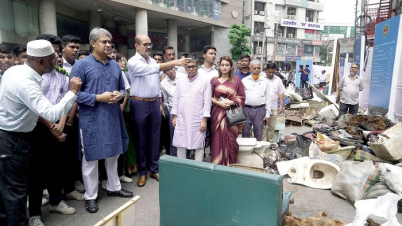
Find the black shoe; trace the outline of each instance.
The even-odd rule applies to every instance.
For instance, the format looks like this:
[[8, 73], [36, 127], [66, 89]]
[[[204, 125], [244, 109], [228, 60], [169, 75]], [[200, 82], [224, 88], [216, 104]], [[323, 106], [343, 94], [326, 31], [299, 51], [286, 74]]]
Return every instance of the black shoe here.
[[123, 189], [121, 189], [121, 190], [113, 192], [109, 191], [107, 191], [107, 195], [110, 196], [116, 196], [120, 197], [127, 198], [133, 197], [133, 192], [128, 191]]
[[97, 199], [92, 199], [94, 200], [85, 200], [85, 206], [86, 210], [90, 213], [94, 213], [98, 211], [98, 206], [96, 200]]

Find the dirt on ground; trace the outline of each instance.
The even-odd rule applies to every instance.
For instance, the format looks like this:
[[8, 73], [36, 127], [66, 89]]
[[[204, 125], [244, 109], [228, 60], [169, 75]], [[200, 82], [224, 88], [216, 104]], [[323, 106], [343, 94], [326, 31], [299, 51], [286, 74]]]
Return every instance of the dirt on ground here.
[[346, 224], [342, 222], [334, 219], [330, 217], [328, 217], [325, 211], [320, 211], [317, 215], [316, 217], [310, 217], [303, 219], [297, 217], [293, 217], [291, 213], [290, 213], [284, 217], [285, 222], [284, 226], [343, 226]]

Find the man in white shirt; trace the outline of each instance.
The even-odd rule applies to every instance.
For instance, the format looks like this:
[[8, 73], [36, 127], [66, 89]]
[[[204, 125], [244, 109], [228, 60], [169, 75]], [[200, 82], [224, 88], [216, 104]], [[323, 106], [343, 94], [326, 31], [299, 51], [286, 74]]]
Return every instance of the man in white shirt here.
[[27, 186], [29, 170], [29, 157], [30, 143], [29, 134], [34, 128], [37, 122], [39, 116], [51, 122], [55, 122], [68, 112], [77, 97], [76, 95], [81, 87], [81, 80], [75, 77], [70, 80], [70, 91], [62, 98], [58, 104], [52, 105], [43, 94], [40, 86], [42, 79], [42, 74], [51, 72], [54, 68], [56, 61], [56, 56], [53, 48], [50, 42], [43, 40], [37, 40], [27, 43], [27, 51], [28, 59], [26, 64], [13, 67], [8, 70], [4, 75], [3, 80], [0, 86], [0, 110], [0, 184], [1, 206], [5, 207], [6, 220], [6, 225], [12, 226], [17, 225], [26, 225]]
[[[165, 79], [161, 82], [161, 90], [164, 100], [164, 105], [168, 107], [169, 112], [171, 112], [171, 110], [173, 103], [173, 99], [175, 94], [177, 82], [180, 78], [185, 77], [185, 74], [179, 73], [181, 72], [176, 72], [176, 68], [175, 67], [171, 67], [167, 69], [162, 72], [167, 75]], [[173, 115], [169, 115], [170, 141], [170, 155], [173, 156], [177, 157], [177, 148], [172, 145], [172, 142], [174, 134], [174, 128], [172, 124]]]
[[207, 76], [210, 81], [213, 77], [218, 77], [218, 71], [214, 66], [214, 62], [216, 58], [216, 49], [214, 46], [206, 45], [203, 50], [204, 64], [199, 68], [198, 72], [200, 76]]
[[74, 65], [79, 52], [80, 45], [79, 45], [81, 40], [77, 37], [72, 35], [66, 35], [62, 37], [62, 44], [63, 62], [63, 67], [67, 72], [71, 72], [71, 70], [73, 66]]
[[146, 183], [148, 170], [147, 163], [147, 157], [149, 160], [149, 164], [151, 171], [150, 176], [159, 182], [159, 150], [160, 132], [161, 112], [163, 112], [162, 102], [160, 101], [161, 97], [159, 77], [159, 72], [174, 66], [185, 66], [187, 59], [173, 60], [165, 63], [157, 64], [150, 56], [153, 44], [148, 36], [143, 34], [139, 34], [135, 38], [136, 55], [129, 59], [128, 64], [128, 70], [131, 82], [130, 99], [130, 107], [136, 133], [136, 147], [138, 159], [138, 171], [140, 175], [136, 185], [143, 187]]
[[[274, 63], [268, 63], [265, 71], [267, 76], [268, 82], [270, 85], [270, 98], [271, 116], [270, 120], [268, 124], [267, 133], [267, 140], [272, 143], [273, 142], [273, 138], [276, 121], [276, 115], [282, 113], [283, 109], [284, 90], [285, 90], [281, 79], [275, 75], [276, 64]], [[280, 105], [279, 108], [277, 102], [279, 98]]]
[[364, 89], [364, 84], [362, 79], [356, 74], [359, 70], [360, 65], [357, 63], [352, 63], [350, 70], [350, 74], [341, 78], [338, 84], [337, 102], [340, 101], [339, 110], [340, 110], [339, 115], [340, 116], [348, 112], [353, 115], [357, 114], [359, 106], [359, 92]]
[[252, 74], [241, 80], [244, 86], [246, 97], [245, 102], [245, 106], [244, 110], [247, 116], [247, 120], [243, 126], [242, 137], [250, 137], [251, 126], [253, 127], [254, 135], [258, 142], [262, 140], [263, 128], [264, 124], [268, 124], [270, 119], [270, 88], [267, 79], [263, 77], [260, 77], [261, 68], [261, 64], [259, 60], [254, 60], [250, 62], [250, 70]]
[[[68, 133], [65, 129], [65, 124], [68, 115], [66, 113], [58, 122], [54, 123], [40, 117], [34, 129], [31, 133], [32, 139], [30, 154], [29, 189], [28, 188], [29, 202], [29, 207], [30, 225], [40, 224], [42, 197], [44, 181], [49, 193], [50, 206], [49, 211], [60, 213], [67, 215], [73, 214], [77, 211], [73, 207], [69, 207], [63, 199], [62, 192], [63, 188], [66, 199], [84, 200], [83, 195], [75, 190], [74, 185], [74, 179], [71, 174], [72, 168], [72, 163], [77, 157], [77, 152], [73, 152], [66, 146], [66, 138]], [[59, 103], [68, 91], [69, 79], [69, 73], [62, 69], [56, 67], [53, 71], [42, 75], [41, 89], [43, 93], [53, 106]], [[48, 34], [42, 34], [35, 39], [40, 40], [45, 40], [51, 43], [56, 55], [60, 53], [62, 39], [56, 36]]]
[[[204, 63], [198, 70], [198, 74], [203, 77], [207, 77], [209, 81], [213, 78], [218, 76], [218, 70], [215, 68], [214, 63], [216, 58], [216, 54], [217, 52], [215, 47], [213, 46], [208, 45], [203, 48], [203, 51]], [[210, 143], [210, 139], [211, 131], [211, 120], [210, 116], [207, 120], [206, 142], [206, 146], [207, 148]]]
[[325, 74], [326, 72], [326, 70], [322, 70], [321, 73], [321, 75], [319, 76], [315, 75], [315, 77], [319, 79], [319, 82], [320, 88], [324, 87], [326, 85], [327, 75]]

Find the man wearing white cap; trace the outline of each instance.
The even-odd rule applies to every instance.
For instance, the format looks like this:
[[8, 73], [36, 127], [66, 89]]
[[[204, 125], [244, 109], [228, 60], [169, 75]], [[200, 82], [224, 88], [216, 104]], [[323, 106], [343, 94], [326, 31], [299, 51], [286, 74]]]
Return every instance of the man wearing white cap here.
[[41, 88], [42, 74], [51, 72], [55, 68], [56, 58], [54, 50], [50, 42], [45, 40], [36, 40], [28, 43], [27, 48], [27, 62], [23, 65], [16, 66], [11, 68], [4, 74], [0, 88], [0, 195], [0, 206], [4, 206], [4, 213], [6, 218], [0, 219], [0, 225], [14, 226], [17, 225], [26, 225], [27, 181], [28, 183], [29, 161], [28, 153], [30, 149], [29, 133], [33, 130], [37, 122], [39, 116], [51, 122], [56, 122], [70, 109], [76, 98], [81, 85], [81, 80], [73, 77], [70, 81], [70, 90], [62, 99], [59, 103], [53, 106], [42, 93]]

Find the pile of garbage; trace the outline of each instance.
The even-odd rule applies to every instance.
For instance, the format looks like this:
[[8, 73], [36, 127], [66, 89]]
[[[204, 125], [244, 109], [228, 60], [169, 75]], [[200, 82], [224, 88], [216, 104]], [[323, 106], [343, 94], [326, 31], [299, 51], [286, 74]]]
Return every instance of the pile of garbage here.
[[[331, 126], [317, 123], [313, 125], [312, 130], [303, 134], [292, 134], [286, 135], [281, 143], [265, 153], [266, 170], [272, 174], [289, 175], [289, 183], [301, 184], [309, 187], [323, 189], [331, 189], [332, 193], [355, 204], [358, 213], [360, 208], [364, 209], [359, 211], [371, 212], [364, 216], [357, 214], [355, 218], [356, 222], [365, 222], [369, 217], [376, 222], [393, 222], [397, 219], [389, 218], [385, 221], [375, 220], [378, 213], [382, 211], [395, 211], [391, 215], [395, 216], [397, 211], [402, 212], [402, 185], [402, 123], [394, 124], [387, 119], [382, 117], [358, 115], [354, 116], [344, 115], [338, 120], [334, 121]], [[380, 201], [388, 203], [385, 210], [365, 210], [370, 203], [376, 208]], [[278, 156], [276, 162], [270, 157], [273, 155]], [[359, 202], [372, 200], [364, 205]]]
[[402, 212], [402, 123], [395, 124], [384, 117], [363, 115], [361, 111], [356, 115], [343, 115], [339, 117], [339, 108], [332, 96], [326, 96], [318, 91], [310, 92], [308, 88], [303, 90], [289, 89], [284, 92], [289, 104], [284, 105], [284, 110], [287, 126], [294, 126], [307, 125], [312, 127], [311, 131], [301, 134], [288, 134], [276, 145], [272, 146], [269, 150], [264, 152], [264, 166], [267, 171], [272, 174], [289, 175], [289, 183], [301, 184], [309, 187], [321, 189], [331, 189], [332, 193], [355, 204], [357, 214], [352, 226], [368, 224], [368, 218], [380, 225], [400, 225], [397, 221], [395, 216], [397, 212]]

